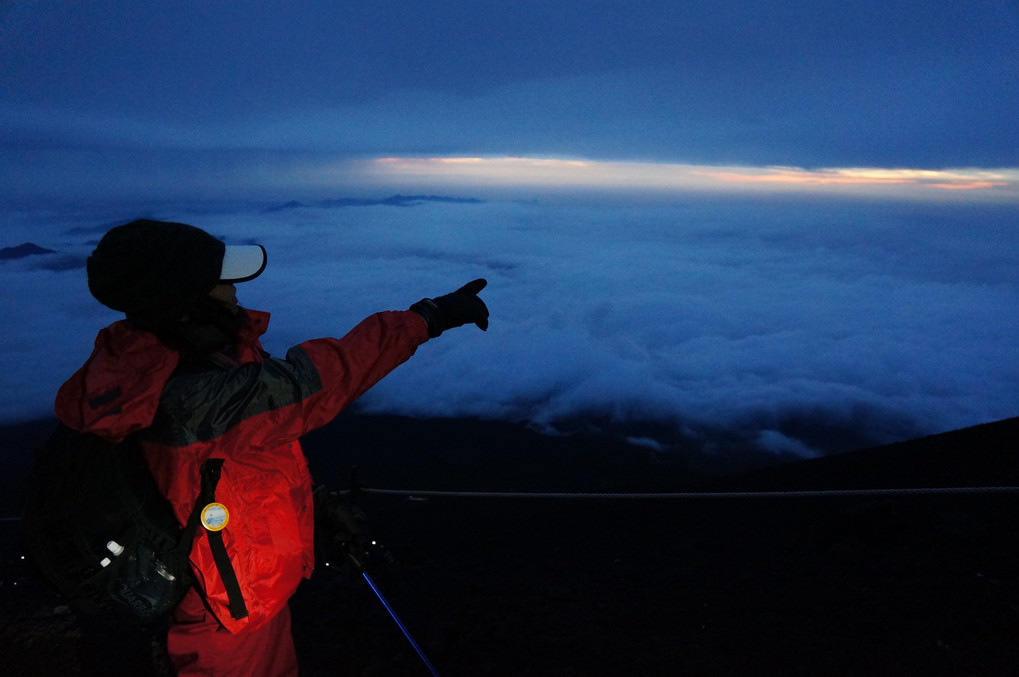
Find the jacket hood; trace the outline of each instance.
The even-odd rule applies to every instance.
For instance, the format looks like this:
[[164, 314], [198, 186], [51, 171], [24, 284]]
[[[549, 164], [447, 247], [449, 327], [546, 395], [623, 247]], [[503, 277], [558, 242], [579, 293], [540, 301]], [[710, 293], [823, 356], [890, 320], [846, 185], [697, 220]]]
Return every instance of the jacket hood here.
[[[151, 425], [156, 413], [164, 386], [179, 364], [179, 354], [163, 345], [153, 333], [139, 329], [124, 319], [101, 330], [96, 338], [92, 354], [82, 367], [60, 387], [55, 402], [55, 413], [62, 422], [72, 429], [96, 434], [113, 441], [120, 441], [128, 435]], [[250, 320], [242, 335], [242, 340], [254, 340], [266, 330], [268, 314], [248, 310]]]

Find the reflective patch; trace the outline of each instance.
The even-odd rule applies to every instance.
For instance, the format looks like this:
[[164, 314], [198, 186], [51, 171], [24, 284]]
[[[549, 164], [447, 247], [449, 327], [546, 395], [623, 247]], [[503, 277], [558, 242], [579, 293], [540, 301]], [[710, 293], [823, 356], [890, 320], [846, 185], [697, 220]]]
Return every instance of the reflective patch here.
[[122, 395], [122, 390], [119, 386], [95, 396], [88, 400], [88, 406], [94, 410], [113, 402]]

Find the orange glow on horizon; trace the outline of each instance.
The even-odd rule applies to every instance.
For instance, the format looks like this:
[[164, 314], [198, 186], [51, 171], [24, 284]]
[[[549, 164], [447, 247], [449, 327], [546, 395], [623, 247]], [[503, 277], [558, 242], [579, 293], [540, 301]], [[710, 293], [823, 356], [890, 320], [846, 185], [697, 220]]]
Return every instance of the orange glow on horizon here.
[[934, 198], [938, 195], [969, 193], [976, 199], [1002, 199], [1006, 201], [1019, 201], [1019, 169], [960, 169], [938, 170], [903, 168], [827, 168], [713, 166], [671, 163], [634, 162], [511, 156], [507, 157], [387, 157], [370, 160], [363, 169], [377, 179], [388, 179], [424, 185], [454, 181], [462, 186], [475, 186], [547, 189], [572, 188], [578, 189], [733, 192], [822, 192], [851, 195], [878, 195], [890, 197]]
[[771, 183], [809, 185], [837, 185], [901, 184], [916, 183], [912, 180], [901, 178], [886, 178], [862, 176], [849, 176], [837, 174], [830, 174], [815, 172], [782, 170], [775, 173], [767, 174], [744, 174], [733, 172], [698, 172], [699, 175], [713, 178], [723, 182], [740, 183]]
[[948, 190], [972, 190], [987, 189], [997, 187], [1004, 187], [1010, 185], [1005, 182], [971, 181], [973, 182], [961, 182], [952, 184], [946, 183], [936, 183], [928, 184], [932, 187]]

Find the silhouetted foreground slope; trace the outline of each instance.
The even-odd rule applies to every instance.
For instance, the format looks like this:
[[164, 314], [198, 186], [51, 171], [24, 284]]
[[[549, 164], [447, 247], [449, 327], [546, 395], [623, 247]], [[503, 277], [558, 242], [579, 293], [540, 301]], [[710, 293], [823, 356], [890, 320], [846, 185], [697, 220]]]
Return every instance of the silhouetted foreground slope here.
[[[441, 675], [1014, 675], [1019, 669], [1019, 495], [1008, 493], [867, 498], [611, 499], [405, 497], [367, 493], [357, 501], [368, 516], [371, 534], [386, 546], [375, 553], [371, 574]], [[316, 479], [342, 489], [354, 464], [361, 482], [372, 488], [564, 491], [690, 488], [690, 465], [605, 441], [547, 438], [510, 426], [469, 421], [409, 421], [388, 417], [353, 417], [306, 439]], [[718, 490], [791, 490], [944, 486], [1019, 485], [1019, 418], [876, 449], [765, 469], [691, 486]], [[366, 585], [322, 563], [293, 600], [296, 639], [306, 675], [428, 675], [427, 670]], [[81, 667], [82, 636], [98, 644], [71, 614], [52, 614], [56, 601], [23, 570], [6, 571], [2, 589], [2, 642], [7, 674], [94, 674]]]

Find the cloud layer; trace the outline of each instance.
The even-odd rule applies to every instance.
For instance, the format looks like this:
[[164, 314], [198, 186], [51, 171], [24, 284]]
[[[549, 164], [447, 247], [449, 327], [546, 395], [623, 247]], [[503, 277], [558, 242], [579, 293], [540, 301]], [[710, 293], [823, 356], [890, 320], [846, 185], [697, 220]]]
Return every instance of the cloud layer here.
[[[266, 345], [275, 354], [308, 337], [341, 334], [374, 310], [406, 307], [421, 297], [443, 294], [478, 276], [490, 279], [484, 295], [493, 315], [488, 333], [464, 327], [433, 341], [362, 399], [364, 409], [427, 416], [475, 416], [521, 420], [551, 429], [599, 426], [666, 447], [693, 439], [724, 449], [729, 446], [808, 455], [946, 430], [1019, 414], [1018, 281], [1014, 266], [1019, 247], [1015, 207], [763, 198], [689, 199], [681, 203], [591, 207], [503, 202], [468, 204], [426, 202], [410, 208], [387, 206], [198, 212], [152, 207], [146, 215], [192, 222], [229, 241], [259, 241], [269, 249], [269, 267], [262, 277], [239, 288], [242, 303], [274, 313]], [[6, 212], [5, 246], [30, 240], [59, 253], [0, 263], [6, 329], [0, 347], [9, 358], [0, 412], [4, 422], [46, 413], [57, 385], [85, 359], [96, 329], [117, 317], [89, 298], [79, 263], [108, 225], [140, 215], [137, 207], [57, 214]]]

